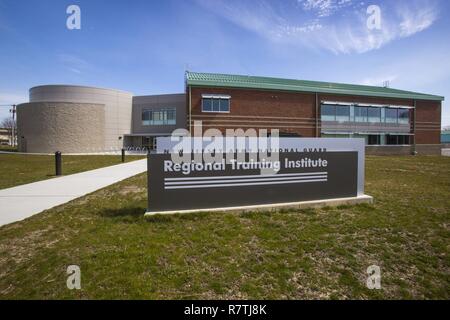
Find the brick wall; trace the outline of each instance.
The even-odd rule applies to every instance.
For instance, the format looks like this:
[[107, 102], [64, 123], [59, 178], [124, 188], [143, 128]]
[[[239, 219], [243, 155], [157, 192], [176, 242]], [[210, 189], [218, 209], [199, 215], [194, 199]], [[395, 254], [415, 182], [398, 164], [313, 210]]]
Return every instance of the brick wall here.
[[417, 101], [416, 116], [417, 116], [416, 125], [416, 144], [440, 144], [441, 126], [441, 102], [429, 101]]
[[[268, 91], [233, 89], [205, 88], [195, 88], [191, 88], [192, 120], [202, 120], [203, 124], [204, 130], [212, 127], [217, 128], [223, 131], [228, 128], [240, 128], [244, 129], [253, 128], [257, 129], [259, 128], [278, 129], [282, 132], [286, 133], [297, 134], [306, 137], [315, 137], [315, 94]], [[230, 113], [201, 113], [201, 98], [202, 94], [226, 94], [231, 96], [230, 105]]]
[[[210, 128], [219, 128], [223, 133], [226, 128], [240, 128], [244, 129], [255, 128], [279, 129], [281, 133], [297, 134], [304, 137], [316, 137], [316, 120], [315, 93], [304, 93], [247, 89], [191, 87], [191, 120], [203, 120], [203, 130]], [[441, 107], [441, 103], [433, 101], [417, 101], [417, 131], [416, 144], [440, 144]], [[341, 95], [318, 94], [318, 101], [332, 101], [351, 102], [413, 106], [414, 100]], [[230, 113], [201, 113], [201, 98], [202, 94], [225, 94], [231, 96], [230, 105]], [[320, 109], [317, 121], [319, 127], [318, 131], [320, 134]], [[187, 111], [189, 116], [189, 95], [187, 95]], [[411, 121], [413, 118], [413, 112], [411, 112]]]

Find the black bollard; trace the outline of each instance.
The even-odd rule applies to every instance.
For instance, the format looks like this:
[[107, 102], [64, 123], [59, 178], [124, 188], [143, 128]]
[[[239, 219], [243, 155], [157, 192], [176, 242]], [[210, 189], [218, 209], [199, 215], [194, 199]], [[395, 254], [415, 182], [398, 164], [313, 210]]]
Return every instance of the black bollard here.
[[121, 155], [122, 163], [126, 162], [125, 161], [125, 150], [123, 147], [121, 150]]
[[61, 152], [57, 151], [56, 153], [55, 151], [55, 170], [56, 176], [61, 176], [62, 174], [62, 159]]

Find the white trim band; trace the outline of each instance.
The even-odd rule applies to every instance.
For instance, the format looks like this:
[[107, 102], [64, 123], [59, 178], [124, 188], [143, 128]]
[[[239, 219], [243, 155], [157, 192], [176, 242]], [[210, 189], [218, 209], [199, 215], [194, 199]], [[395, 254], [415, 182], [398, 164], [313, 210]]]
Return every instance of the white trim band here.
[[188, 189], [203, 188], [226, 187], [252, 186], [261, 185], [266, 185], [287, 184], [300, 183], [321, 182], [325, 182], [329, 180], [327, 178], [325, 179], [300, 180], [288, 181], [264, 182], [239, 183], [214, 184], [202, 185], [196, 185], [174, 186], [169, 186], [165, 187], [166, 190], [173, 189]]

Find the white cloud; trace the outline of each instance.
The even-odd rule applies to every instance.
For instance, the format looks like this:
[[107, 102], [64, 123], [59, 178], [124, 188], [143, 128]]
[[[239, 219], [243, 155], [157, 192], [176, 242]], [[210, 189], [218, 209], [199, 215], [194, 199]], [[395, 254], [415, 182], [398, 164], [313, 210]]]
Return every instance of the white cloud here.
[[284, 6], [271, 4], [263, 0], [247, 2], [228, 0], [197, 0], [201, 5], [215, 13], [240, 26], [272, 41], [327, 50], [336, 54], [357, 53], [362, 53], [378, 49], [397, 39], [409, 37], [430, 27], [438, 19], [438, 9], [437, 2], [433, 0], [409, 0], [405, 2], [397, 1], [389, 2], [381, 7], [382, 22], [380, 30], [368, 30], [366, 21], [368, 17], [366, 10], [368, 5], [361, 1], [343, 0], [297, 0], [293, 2], [283, 2]]
[[404, 7], [399, 10], [399, 14], [401, 18], [400, 27], [400, 36], [407, 37], [424, 30], [428, 28], [433, 24], [437, 17], [437, 11], [435, 7], [429, 7], [417, 7], [412, 10], [410, 8]]
[[332, 15], [340, 9], [344, 7], [352, 5], [352, 0], [298, 0], [298, 3], [302, 5], [303, 9], [307, 10], [307, 11], [311, 10], [317, 12], [318, 17], [327, 17]]
[[56, 56], [60, 62], [66, 69], [74, 73], [81, 74], [83, 69], [84, 70], [88, 69], [90, 67], [89, 63], [85, 60], [74, 55], [70, 54], [60, 54]]
[[70, 68], [69, 66], [68, 70], [73, 71], [71, 72], [79, 74], [82, 72], [80, 70], [75, 68]]

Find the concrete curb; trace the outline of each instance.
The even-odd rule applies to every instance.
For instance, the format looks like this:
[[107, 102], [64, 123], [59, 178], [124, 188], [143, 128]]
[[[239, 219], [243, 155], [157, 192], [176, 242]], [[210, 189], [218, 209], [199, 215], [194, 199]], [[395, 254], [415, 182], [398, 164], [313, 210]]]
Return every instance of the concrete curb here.
[[282, 209], [295, 209], [318, 208], [330, 206], [330, 207], [334, 207], [342, 205], [353, 205], [366, 203], [371, 205], [373, 202], [373, 197], [365, 195], [355, 197], [321, 200], [307, 201], [288, 203], [282, 203], [261, 205], [243, 206], [234, 207], [214, 208], [190, 210], [165, 211], [157, 212], [146, 212], [145, 216], [173, 214], [198, 213], [199, 212], [234, 212], [269, 211], [276, 211]]

